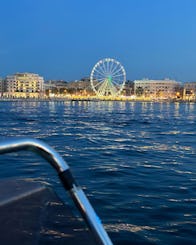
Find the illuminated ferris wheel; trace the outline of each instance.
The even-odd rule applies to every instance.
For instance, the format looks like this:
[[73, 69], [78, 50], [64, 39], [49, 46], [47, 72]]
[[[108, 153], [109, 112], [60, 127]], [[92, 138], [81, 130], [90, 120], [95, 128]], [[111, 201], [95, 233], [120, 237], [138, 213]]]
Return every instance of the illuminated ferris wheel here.
[[90, 77], [90, 80], [92, 88], [98, 97], [99, 96], [115, 96], [119, 95], [122, 91], [126, 81], [126, 73], [124, 68], [119, 62], [114, 59], [109, 58], [105, 58], [96, 63], [92, 70]]

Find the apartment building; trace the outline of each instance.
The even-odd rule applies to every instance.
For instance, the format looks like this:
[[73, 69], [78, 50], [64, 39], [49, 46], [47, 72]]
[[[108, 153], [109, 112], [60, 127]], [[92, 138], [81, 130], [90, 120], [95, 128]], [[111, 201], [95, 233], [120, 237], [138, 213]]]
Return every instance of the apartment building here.
[[43, 96], [44, 92], [44, 81], [43, 77], [39, 76], [38, 74], [30, 73], [15, 73], [17, 74], [7, 76], [4, 82], [4, 88], [3, 95], [4, 97], [19, 98], [39, 98]]
[[176, 96], [178, 96], [180, 89], [181, 83], [178, 82], [174, 80], [164, 79], [166, 80], [152, 80], [144, 79], [142, 80], [135, 80], [134, 83], [134, 91], [136, 96], [140, 97], [144, 97], [152, 99], [160, 98], [161, 99], [169, 99], [176, 98]]

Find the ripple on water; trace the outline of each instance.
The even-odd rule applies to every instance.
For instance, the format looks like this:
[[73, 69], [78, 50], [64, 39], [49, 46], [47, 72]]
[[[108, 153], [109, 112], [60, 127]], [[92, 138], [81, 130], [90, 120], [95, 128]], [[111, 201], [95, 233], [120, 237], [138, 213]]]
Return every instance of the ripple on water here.
[[[0, 123], [0, 136], [2, 140], [8, 137], [32, 137], [44, 140], [56, 149], [66, 160], [71, 167], [73, 174], [76, 178], [78, 183], [83, 186], [97, 212], [101, 217], [115, 244], [177, 244], [195, 244], [195, 238], [194, 228], [195, 224], [195, 169], [196, 143], [195, 139], [196, 127], [196, 104], [154, 103], [120, 102], [52, 102], [31, 102], [13, 103], [1, 102], [0, 111], [1, 118]], [[64, 193], [56, 174], [51, 166], [47, 164], [41, 158], [37, 158], [32, 154], [28, 155], [20, 153], [2, 156], [1, 160], [5, 164], [0, 165], [0, 177], [20, 176], [48, 182], [57, 189], [60, 194]], [[57, 236], [64, 236], [59, 232]]]

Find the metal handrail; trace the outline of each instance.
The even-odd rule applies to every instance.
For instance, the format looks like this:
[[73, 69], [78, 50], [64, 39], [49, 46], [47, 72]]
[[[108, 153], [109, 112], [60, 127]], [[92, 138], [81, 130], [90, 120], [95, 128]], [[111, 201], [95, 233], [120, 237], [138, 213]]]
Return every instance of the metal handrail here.
[[56, 170], [66, 190], [68, 190], [74, 202], [90, 229], [94, 235], [96, 241], [101, 245], [113, 245], [100, 220], [94, 210], [86, 196], [80, 186], [78, 186], [71, 173], [68, 165], [58, 153], [51, 147], [42, 141], [36, 139], [26, 138], [24, 139], [13, 139], [0, 142], [0, 154], [9, 153], [17, 151], [26, 150], [32, 151], [40, 155], [50, 163]]

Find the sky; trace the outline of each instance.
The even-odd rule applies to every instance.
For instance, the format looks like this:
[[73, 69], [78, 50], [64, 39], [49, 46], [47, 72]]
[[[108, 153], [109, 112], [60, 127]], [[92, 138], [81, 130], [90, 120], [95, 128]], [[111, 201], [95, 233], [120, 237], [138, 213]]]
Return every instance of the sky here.
[[127, 79], [131, 80], [147, 78], [152, 79], [161, 79], [168, 78], [184, 82], [196, 80], [196, 0], [0, 0], [0, 77], [4, 77], [18, 72], [32, 72], [43, 76], [45, 80], [65, 80], [67, 81], [78, 80], [84, 77], [89, 77], [93, 66], [100, 60], [104, 58], [113, 58], [117, 60], [122, 64], [126, 71]]

